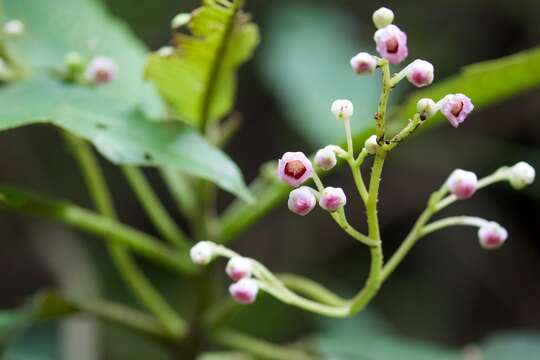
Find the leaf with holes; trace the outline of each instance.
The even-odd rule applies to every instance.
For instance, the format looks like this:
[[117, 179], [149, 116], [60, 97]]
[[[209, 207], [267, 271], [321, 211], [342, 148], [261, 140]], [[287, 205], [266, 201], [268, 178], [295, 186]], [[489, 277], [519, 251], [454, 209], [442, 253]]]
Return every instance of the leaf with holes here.
[[91, 89], [79, 86], [68, 85], [47, 77], [38, 77], [0, 89], [0, 131], [37, 123], [47, 123], [55, 125], [91, 142], [107, 159], [116, 164], [127, 164], [145, 166], [167, 167], [209, 180], [245, 200], [250, 200], [251, 196], [245, 185], [241, 172], [233, 161], [222, 151], [210, 144], [195, 131], [180, 123], [150, 122], [140, 112], [136, 112], [133, 107], [96, 93]]
[[217, 121], [231, 110], [234, 101], [236, 88], [236, 69], [250, 58], [259, 41], [258, 27], [241, 10], [242, 0], [205, 0], [204, 5], [193, 12], [187, 25], [192, 35], [188, 35], [178, 32], [175, 37], [176, 48], [172, 55], [164, 55], [158, 51], [150, 57], [146, 69], [146, 77], [152, 81], [162, 96], [181, 120], [193, 126], [204, 129], [206, 124]]

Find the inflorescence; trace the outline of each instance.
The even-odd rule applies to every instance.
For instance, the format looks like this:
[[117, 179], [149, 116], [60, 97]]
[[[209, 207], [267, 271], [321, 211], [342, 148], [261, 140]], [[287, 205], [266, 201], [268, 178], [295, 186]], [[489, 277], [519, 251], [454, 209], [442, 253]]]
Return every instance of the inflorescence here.
[[[479, 179], [475, 173], [460, 169], [454, 170], [438, 191], [433, 192], [424, 211], [398, 249], [387, 262], [383, 263], [382, 248], [377, 213], [377, 203], [381, 172], [386, 155], [413, 133], [427, 120], [440, 112], [455, 129], [465, 121], [474, 108], [471, 99], [462, 93], [449, 94], [436, 101], [428, 98], [420, 99], [417, 104], [417, 112], [411, 116], [406, 126], [392, 136], [387, 135], [385, 125], [386, 106], [390, 92], [401, 80], [406, 79], [417, 88], [430, 85], [434, 79], [434, 66], [426, 60], [416, 59], [394, 75], [390, 76], [389, 65], [402, 63], [408, 57], [407, 35], [394, 23], [394, 12], [384, 7], [373, 13], [373, 21], [377, 29], [373, 37], [379, 57], [362, 51], [349, 60], [355, 74], [369, 75], [380, 69], [382, 73], [382, 92], [375, 118], [377, 132], [367, 138], [360, 152], [355, 152], [350, 123], [354, 114], [354, 107], [351, 101], [344, 99], [335, 100], [329, 109], [337, 120], [343, 122], [347, 141], [346, 149], [336, 145], [328, 145], [317, 151], [312, 162], [303, 152], [287, 152], [278, 160], [277, 173], [280, 180], [295, 188], [290, 192], [287, 204], [291, 212], [305, 217], [318, 205], [329, 214], [338, 225], [354, 239], [370, 248], [372, 259], [369, 276], [363, 289], [351, 300], [343, 300], [333, 293], [329, 302], [328, 290], [315, 291], [313, 286], [303, 289], [297, 284], [297, 291], [309, 296], [303, 297], [289, 289], [284, 282], [256, 260], [244, 257], [221, 245], [208, 241], [199, 242], [191, 249], [191, 258], [196, 264], [205, 265], [218, 257], [230, 258], [225, 270], [233, 282], [229, 289], [234, 300], [244, 304], [253, 302], [260, 289], [285, 302], [327, 316], [349, 316], [361, 310], [376, 293], [380, 286], [393, 271], [419, 239], [437, 230], [450, 226], [472, 226], [478, 228], [479, 245], [485, 249], [494, 249], [502, 246], [508, 236], [507, 230], [497, 223], [477, 217], [465, 216], [448, 217], [428, 223], [432, 216], [457, 200], [469, 199], [480, 189], [496, 182], [507, 181], [516, 189], [520, 189], [534, 181], [535, 171], [528, 163], [520, 162], [510, 167], [502, 167], [489, 176]], [[345, 161], [351, 169], [359, 195], [365, 205], [369, 230], [367, 236], [356, 229], [347, 221], [345, 209], [347, 198], [345, 191], [339, 187], [325, 186], [317, 173], [333, 170], [339, 159]], [[365, 184], [361, 172], [361, 165], [368, 156], [374, 157], [369, 184]], [[305, 185], [311, 179], [316, 187]]]

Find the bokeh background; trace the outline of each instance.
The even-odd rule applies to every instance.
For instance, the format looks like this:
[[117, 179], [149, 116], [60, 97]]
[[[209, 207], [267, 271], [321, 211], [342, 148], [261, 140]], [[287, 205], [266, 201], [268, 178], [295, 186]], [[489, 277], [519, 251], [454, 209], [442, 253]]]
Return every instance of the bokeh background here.
[[[259, 172], [261, 164], [289, 150], [311, 152], [328, 143], [343, 141], [340, 124], [334, 123], [327, 109], [335, 97], [353, 98], [358, 114], [354, 122], [369, 121], [376, 106], [379, 80], [352, 76], [347, 60], [359, 50], [373, 51], [371, 11], [384, 4], [396, 12], [396, 23], [409, 34], [410, 58], [423, 58], [435, 64], [437, 80], [445, 78], [469, 63], [493, 59], [536, 46], [540, 43], [540, 2], [535, 0], [496, 1], [466, 0], [442, 1], [255, 1], [248, 1], [247, 8], [260, 28], [262, 41], [253, 60], [240, 70], [238, 109], [243, 115], [244, 125], [227, 150], [251, 181]], [[338, 327], [359, 325], [367, 318], [387, 325], [403, 338], [461, 348], [480, 341], [490, 334], [511, 329], [540, 330], [540, 181], [523, 191], [516, 192], [504, 183], [482, 191], [471, 200], [454, 205], [447, 213], [477, 215], [502, 223], [511, 234], [507, 243], [500, 251], [487, 252], [478, 247], [476, 233], [470, 229], [448, 229], [422, 240], [369, 306], [369, 314], [348, 321], [323, 320], [267, 298], [235, 315], [236, 325], [271, 340], [293, 342], [312, 336], [325, 336]], [[454, 168], [464, 168], [485, 176], [498, 167], [525, 160], [540, 169], [540, 89], [536, 89], [473, 115], [457, 130], [444, 123], [421, 132], [390, 156], [384, 172], [380, 213], [386, 254], [391, 254], [423, 208], [430, 192], [437, 188]], [[0, 255], [0, 304], [2, 308], [18, 306], [39, 288], [60, 286], [80, 292], [133, 302], [118, 279], [101, 242], [83, 236], [56, 224], [0, 213], [0, 236], [3, 246]], [[352, 294], [362, 285], [368, 269], [367, 251], [340, 231], [326, 214], [316, 211], [304, 219], [291, 214], [284, 203], [240, 238], [234, 248], [260, 260], [277, 272], [295, 272], [318, 280], [344, 295]], [[54, 129], [32, 127], [0, 135], [0, 181], [24, 185], [84, 203], [89, 203], [75, 164]], [[74, 347], [85, 358], [136, 359], [165, 356], [156, 344], [151, 344], [122, 329], [81, 320], [75, 326], [79, 332], [48, 326], [34, 330], [34, 340], [50, 360]], [[198, 1], [160, 0], [148, 1], [106, 0], [112, 13], [123, 20], [153, 50], [170, 41], [169, 22], [175, 14], [196, 8]], [[117, 169], [103, 161], [124, 221], [152, 233], [153, 229]], [[190, 307], [189, 291], [190, 285], [145, 263], [145, 268], [180, 307]], [[349, 173], [342, 169], [328, 178], [328, 184], [343, 186], [351, 194], [348, 209], [351, 221], [363, 228], [364, 216]], [[404, 83], [393, 95], [396, 104], [414, 88]], [[167, 198], [159, 177], [147, 171], [159, 193]], [[226, 194], [219, 198], [222, 208], [231, 200]], [[89, 337], [76, 336], [84, 328]], [[80, 349], [93, 349], [93, 355]]]

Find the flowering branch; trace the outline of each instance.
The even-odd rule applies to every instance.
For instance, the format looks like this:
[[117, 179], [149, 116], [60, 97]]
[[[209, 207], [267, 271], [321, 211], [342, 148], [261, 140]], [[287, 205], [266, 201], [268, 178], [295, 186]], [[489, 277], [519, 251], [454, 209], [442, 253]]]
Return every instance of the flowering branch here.
[[[459, 169], [454, 171], [440, 189], [432, 194], [424, 211], [398, 249], [388, 261], [384, 264], [381, 236], [377, 208], [382, 172], [387, 155], [439, 111], [445, 116], [453, 127], [458, 127], [467, 117], [474, 107], [470, 99], [462, 94], [449, 94], [436, 102], [431, 99], [421, 99], [417, 105], [417, 112], [411, 116], [408, 124], [392, 137], [387, 137], [385, 125], [388, 99], [392, 88], [405, 78], [416, 87], [430, 86], [434, 78], [434, 68], [428, 61], [417, 59], [391, 77], [389, 65], [402, 62], [408, 55], [407, 36], [393, 23], [393, 12], [383, 7], [374, 13], [373, 19], [377, 29], [374, 38], [380, 58], [364, 52], [358, 54], [351, 59], [351, 66], [357, 74], [370, 74], [380, 67], [382, 75], [382, 89], [375, 118], [376, 132], [366, 140], [356, 159], [351, 130], [351, 121], [354, 111], [353, 104], [348, 100], [335, 100], [330, 109], [337, 120], [343, 121], [347, 148], [329, 145], [318, 151], [314, 158], [316, 169], [308, 158], [301, 152], [286, 152], [278, 162], [279, 179], [296, 188], [289, 193], [288, 206], [292, 212], [302, 216], [309, 214], [318, 203], [349, 236], [368, 246], [371, 256], [369, 275], [362, 289], [352, 299], [344, 300], [310, 280], [294, 277], [286, 283], [269, 271], [266, 267], [255, 260], [241, 256], [226, 247], [207, 241], [199, 243], [191, 249], [192, 260], [198, 264], [206, 264], [220, 256], [230, 258], [225, 271], [234, 282], [229, 289], [233, 299], [240, 303], [248, 304], [254, 302], [259, 289], [264, 291], [284, 302], [325, 316], [342, 317], [354, 315], [363, 309], [377, 293], [381, 285], [396, 268], [419, 239], [437, 230], [450, 226], [464, 225], [477, 227], [480, 244], [483, 248], [492, 249], [500, 247], [507, 238], [507, 231], [498, 224], [476, 217], [452, 217], [428, 223], [433, 215], [459, 199], [468, 199], [479, 189], [498, 181], [507, 180], [516, 188], [520, 188], [534, 181], [534, 169], [525, 163], [519, 163], [510, 168], [506, 167], [479, 181], [474, 173]], [[324, 185], [316, 170], [329, 171], [337, 164], [337, 157], [344, 159], [350, 167], [357, 190], [366, 208], [367, 236], [359, 232], [347, 221], [345, 209], [347, 199], [343, 189]], [[361, 165], [370, 154], [374, 157], [368, 188], [364, 182], [361, 172]], [[303, 185], [309, 179], [313, 179], [316, 189]]]

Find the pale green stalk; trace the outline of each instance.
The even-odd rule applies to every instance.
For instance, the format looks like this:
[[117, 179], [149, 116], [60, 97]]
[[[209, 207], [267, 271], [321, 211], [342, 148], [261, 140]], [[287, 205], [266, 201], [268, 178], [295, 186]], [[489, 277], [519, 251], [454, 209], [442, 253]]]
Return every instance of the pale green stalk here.
[[[108, 248], [112, 259], [126, 283], [132, 291], [141, 301], [160, 321], [169, 334], [173, 336], [179, 337], [184, 335], [186, 331], [186, 324], [167, 303], [153, 286], [150, 281], [138, 268], [136, 262], [131, 256], [125, 245], [112, 241], [108, 241]], [[94, 155], [90, 146], [83, 140], [77, 138], [66, 133], [66, 139], [70, 145], [80, 168], [91, 196], [98, 211], [104, 215], [111, 218], [116, 218], [116, 214], [104, 176]]]
[[188, 245], [187, 237], [172, 219], [149, 184], [141, 170], [132, 166], [123, 166], [122, 169], [128, 181], [146, 212], [162, 237], [178, 247], [185, 249]]

